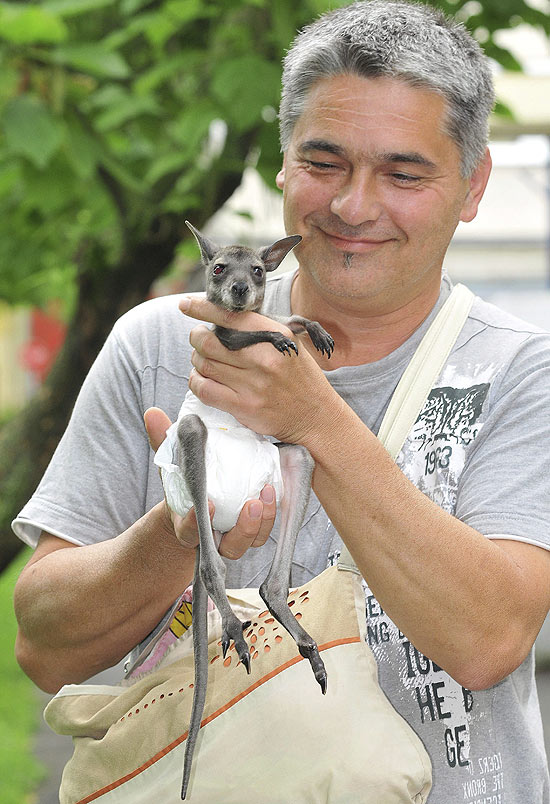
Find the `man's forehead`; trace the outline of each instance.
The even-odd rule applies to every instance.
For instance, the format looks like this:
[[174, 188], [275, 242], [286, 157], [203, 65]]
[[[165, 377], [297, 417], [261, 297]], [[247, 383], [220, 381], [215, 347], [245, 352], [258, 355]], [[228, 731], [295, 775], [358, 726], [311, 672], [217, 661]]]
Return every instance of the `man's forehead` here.
[[358, 160], [409, 163], [430, 168], [456, 148], [447, 130], [447, 106], [444, 98], [434, 91], [410, 85], [399, 79], [379, 78], [366, 78], [355, 75], [340, 75], [322, 79], [311, 89], [304, 109], [294, 128], [291, 145], [303, 155], [316, 150]]
[[329, 110], [333, 104], [346, 107], [360, 114], [368, 113], [369, 105], [376, 102], [376, 98], [392, 104], [394, 112], [407, 116], [412, 113], [415, 117], [419, 106], [433, 105], [441, 110], [446, 106], [446, 101], [441, 92], [432, 87], [421, 84], [413, 84], [403, 77], [376, 76], [370, 77], [362, 76], [355, 73], [346, 73], [319, 78], [309, 89], [305, 108], [311, 105]]

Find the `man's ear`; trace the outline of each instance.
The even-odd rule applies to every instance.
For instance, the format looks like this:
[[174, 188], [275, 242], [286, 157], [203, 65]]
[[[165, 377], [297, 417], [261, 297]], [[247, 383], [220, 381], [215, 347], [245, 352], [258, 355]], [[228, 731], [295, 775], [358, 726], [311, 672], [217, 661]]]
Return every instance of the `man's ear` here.
[[460, 220], [464, 222], [469, 222], [474, 219], [477, 214], [479, 204], [484, 194], [492, 168], [492, 160], [488, 147], [483, 158], [469, 179], [469, 188], [460, 215]]
[[285, 175], [286, 159], [286, 152], [283, 156], [283, 162], [281, 168], [276, 177], [276, 185], [278, 189], [283, 190], [284, 186]]

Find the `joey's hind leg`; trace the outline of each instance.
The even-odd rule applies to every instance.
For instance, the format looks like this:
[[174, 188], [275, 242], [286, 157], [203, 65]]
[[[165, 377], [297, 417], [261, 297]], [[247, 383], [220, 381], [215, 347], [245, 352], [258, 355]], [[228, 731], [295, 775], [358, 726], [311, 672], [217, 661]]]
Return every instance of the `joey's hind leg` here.
[[309, 660], [315, 676], [324, 694], [327, 686], [327, 677], [325, 668], [316, 643], [295, 618], [287, 602], [292, 561], [296, 541], [305, 513], [310, 494], [313, 460], [306, 448], [298, 445], [279, 444], [282, 472], [284, 484], [284, 494], [281, 506], [281, 527], [279, 539], [273, 561], [267, 577], [260, 588], [260, 594], [272, 615], [284, 626], [296, 642], [301, 655]]
[[224, 656], [232, 639], [235, 644], [235, 648], [244, 666], [250, 673], [250, 656], [248, 647], [243, 635], [243, 623], [236, 617], [229, 604], [225, 588], [225, 566], [216, 546], [208, 510], [205, 451], [207, 436], [207, 429], [198, 415], [190, 414], [182, 418], [178, 426], [179, 453], [177, 460], [186, 481], [195, 510], [199, 533], [200, 553], [199, 572], [205, 587], [217, 607], [222, 619], [222, 644]]

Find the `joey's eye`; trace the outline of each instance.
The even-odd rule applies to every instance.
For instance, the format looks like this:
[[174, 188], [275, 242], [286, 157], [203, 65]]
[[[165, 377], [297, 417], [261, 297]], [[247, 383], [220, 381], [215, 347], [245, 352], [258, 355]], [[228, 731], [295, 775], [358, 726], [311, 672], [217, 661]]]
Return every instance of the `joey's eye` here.
[[213, 269], [213, 273], [214, 275], [218, 275], [222, 274], [225, 270], [226, 266], [224, 264], [220, 263], [216, 263]]
[[260, 278], [264, 277], [263, 276], [264, 271], [262, 267], [258, 266], [257, 266], [253, 268], [253, 273], [256, 277]]

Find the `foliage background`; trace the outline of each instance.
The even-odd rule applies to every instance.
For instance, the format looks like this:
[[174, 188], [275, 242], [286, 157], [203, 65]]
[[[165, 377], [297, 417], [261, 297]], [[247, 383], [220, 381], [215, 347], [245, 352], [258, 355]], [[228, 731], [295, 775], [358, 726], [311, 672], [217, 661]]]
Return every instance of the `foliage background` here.
[[[180, 224], [185, 214], [200, 223], [209, 217], [239, 178], [246, 160], [256, 161], [261, 174], [272, 187], [279, 160], [275, 111], [278, 102], [281, 58], [298, 28], [325, 9], [345, 3], [250, 0], [47, 0], [43, 2], [0, 2], [0, 297], [12, 303], [42, 303], [53, 297], [64, 299], [67, 318], [76, 308], [80, 277], [90, 271], [101, 279], [118, 268], [126, 255], [136, 256], [134, 245], [145, 241], [168, 246], [152, 267], [135, 258], [128, 276], [138, 298], [159, 269], [163, 270], [184, 237]], [[514, 57], [495, 43], [494, 32], [526, 21], [550, 31], [549, 17], [521, 0], [484, 0], [483, 4], [464, 0], [440, 0], [432, 3], [461, 18], [483, 43], [487, 53], [509, 69], [520, 69]], [[227, 137], [214, 137], [216, 120], [227, 124]]]

